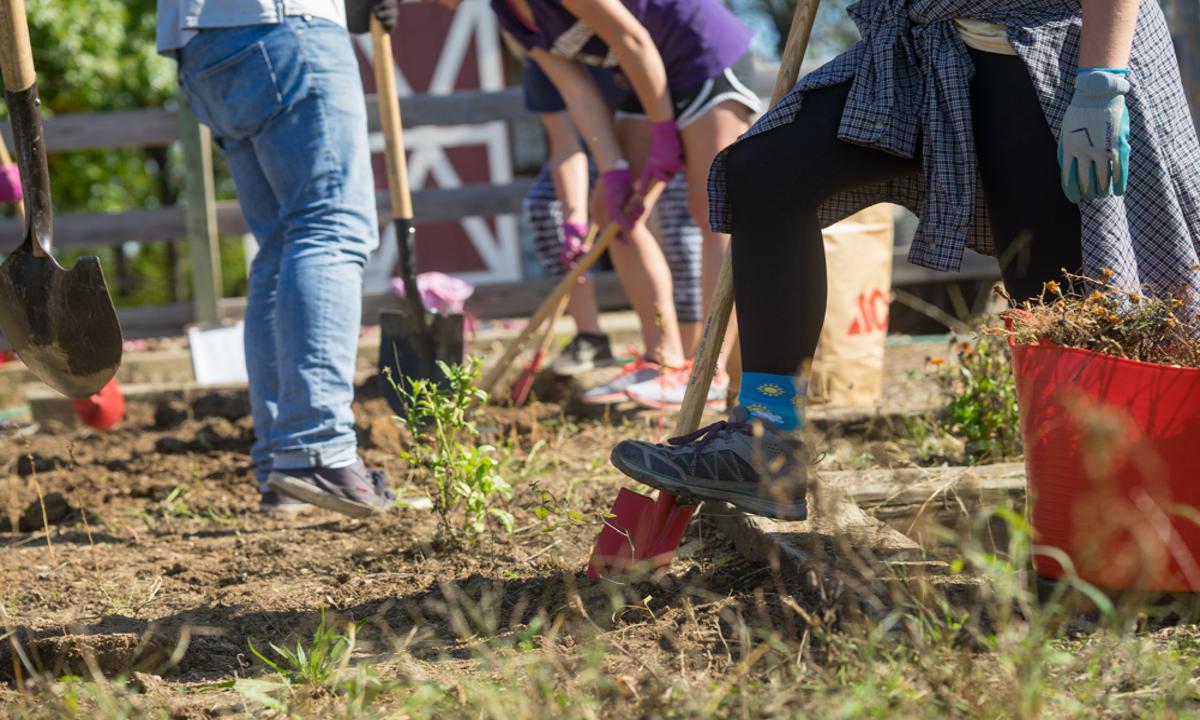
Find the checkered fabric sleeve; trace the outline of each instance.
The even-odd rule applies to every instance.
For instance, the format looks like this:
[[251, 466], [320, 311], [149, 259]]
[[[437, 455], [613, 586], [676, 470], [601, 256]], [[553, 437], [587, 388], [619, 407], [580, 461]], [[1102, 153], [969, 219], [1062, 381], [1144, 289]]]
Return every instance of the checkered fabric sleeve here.
[[[908, 259], [928, 268], [952, 271], [960, 268], [965, 247], [992, 255], [993, 246], [983, 193], [978, 182], [971, 121], [970, 84], [975, 69], [951, 21], [962, 16], [1006, 25], [1011, 44], [1028, 69], [1052, 131], [1057, 135], [1071, 98], [1081, 31], [1079, 0], [862, 0], [848, 9], [863, 38], [854, 47], [802, 79], [782, 101], [762, 117], [743, 138], [790, 123], [801, 109], [805, 92], [849, 82], [851, 88], [839, 129], [839, 139], [904, 157], [922, 157], [924, 174], [859, 188], [833, 196], [818, 211], [826, 226], [876, 202], [896, 202], [914, 211], [921, 218]], [[1108, 268], [1123, 287], [1154, 293], [1188, 293], [1195, 310], [1200, 310], [1197, 243], [1200, 238], [1200, 148], [1188, 109], [1169, 32], [1158, 2], [1141, 3], [1130, 66], [1133, 89], [1127, 99], [1131, 117], [1129, 184], [1126, 196], [1082, 203], [1084, 273], [1095, 277]], [[715, 158], [709, 177], [710, 217], [715, 230], [730, 232], [734, 212], [724, 192], [727, 149]]]

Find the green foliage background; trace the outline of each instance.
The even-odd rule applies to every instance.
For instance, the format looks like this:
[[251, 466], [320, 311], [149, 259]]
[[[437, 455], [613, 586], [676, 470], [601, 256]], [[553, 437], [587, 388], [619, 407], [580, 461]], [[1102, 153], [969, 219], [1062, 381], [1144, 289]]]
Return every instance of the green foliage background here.
[[[176, 104], [175, 62], [158, 55], [155, 49], [155, 0], [41, 0], [27, 3], [27, 14], [44, 115], [122, 110], [169, 106]], [[181, 188], [183, 173], [178, 148], [127, 148], [56, 154], [49, 159], [55, 212], [111, 212], [173, 204]], [[99, 254], [118, 305], [155, 304], [187, 300], [191, 295], [185, 247], [163, 242], [134, 247], [116, 236], [111, 246], [59, 252], [66, 265], [82, 254]], [[222, 240], [222, 259], [226, 295], [244, 294], [244, 259], [239, 238]]]

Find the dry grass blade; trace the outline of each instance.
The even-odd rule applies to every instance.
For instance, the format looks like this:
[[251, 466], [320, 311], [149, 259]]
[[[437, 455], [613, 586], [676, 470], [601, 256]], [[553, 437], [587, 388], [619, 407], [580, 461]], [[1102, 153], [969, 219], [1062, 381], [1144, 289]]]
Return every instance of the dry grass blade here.
[[1113, 274], [1106, 270], [1099, 279], [1065, 273], [1067, 288], [1054, 281], [1047, 282], [1039, 298], [1023, 303], [1018, 311], [1008, 316], [1013, 320], [1011, 332], [992, 328], [995, 334], [1009, 333], [1017, 344], [1031, 344], [1047, 341], [1060, 345], [1142, 362], [1181, 367], [1200, 367], [1200, 335], [1197, 331], [1196, 320], [1187, 315], [1187, 303], [1179, 295], [1153, 295], [1122, 289], [1111, 284]]

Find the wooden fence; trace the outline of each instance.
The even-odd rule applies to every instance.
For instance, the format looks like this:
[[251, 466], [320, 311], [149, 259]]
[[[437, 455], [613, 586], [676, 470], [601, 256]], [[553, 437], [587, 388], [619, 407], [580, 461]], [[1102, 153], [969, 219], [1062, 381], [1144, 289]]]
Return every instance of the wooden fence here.
[[[178, 335], [186, 324], [239, 317], [244, 309], [244, 298], [222, 298], [217, 237], [245, 233], [247, 228], [236, 201], [214, 201], [211, 137], [188, 110], [146, 109], [130, 111], [60, 115], [44, 119], [47, 150], [52, 154], [89, 150], [163, 147], [182, 142], [186, 170], [180, 205], [112, 213], [66, 213], [55, 216], [56, 248], [77, 248], [129, 242], [186, 242], [192, 270], [193, 300], [187, 303], [120, 309], [119, 316], [127, 338]], [[529, 122], [532, 116], [525, 110], [520, 87], [496, 92], [470, 91], [441, 96], [415, 95], [403, 100], [404, 126], [467, 125], [498, 121]], [[414, 190], [415, 215], [422, 220], [448, 220], [519, 212], [522, 199], [532, 181], [521, 176], [506, 185], [476, 184], [455, 188]], [[548, 280], [479, 287], [468, 309], [481, 318], [516, 317], [530, 314], [551, 289]], [[899, 286], [998, 276], [991, 259], [976, 259], [956, 275], [946, 275], [908, 265], [899, 252], [893, 282]], [[601, 308], [613, 309], [627, 306], [618, 282], [611, 275], [601, 274], [597, 284]], [[364, 299], [364, 317], [370, 321], [380, 310], [397, 305], [392, 295], [368, 292]], [[16, 218], [0, 218], [0, 237], [20, 237], [22, 230]], [[373, 97], [368, 99], [369, 126], [373, 132], [379, 128], [378, 108]], [[382, 217], [387, 215], [387, 193], [376, 196]], [[6, 124], [1, 130], [11, 143], [11, 133]]]

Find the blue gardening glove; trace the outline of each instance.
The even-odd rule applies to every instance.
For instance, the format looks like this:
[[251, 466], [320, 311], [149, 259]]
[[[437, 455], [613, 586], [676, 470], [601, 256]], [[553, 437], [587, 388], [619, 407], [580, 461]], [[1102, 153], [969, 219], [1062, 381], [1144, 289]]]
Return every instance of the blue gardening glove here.
[[1114, 195], [1120, 196], [1125, 194], [1130, 150], [1129, 140], [1130, 122], [1125, 96], [1131, 88], [1126, 69], [1079, 69], [1077, 76], [1074, 95], [1064, 118], [1059, 141], [1059, 160], [1063, 190], [1073, 203]]

